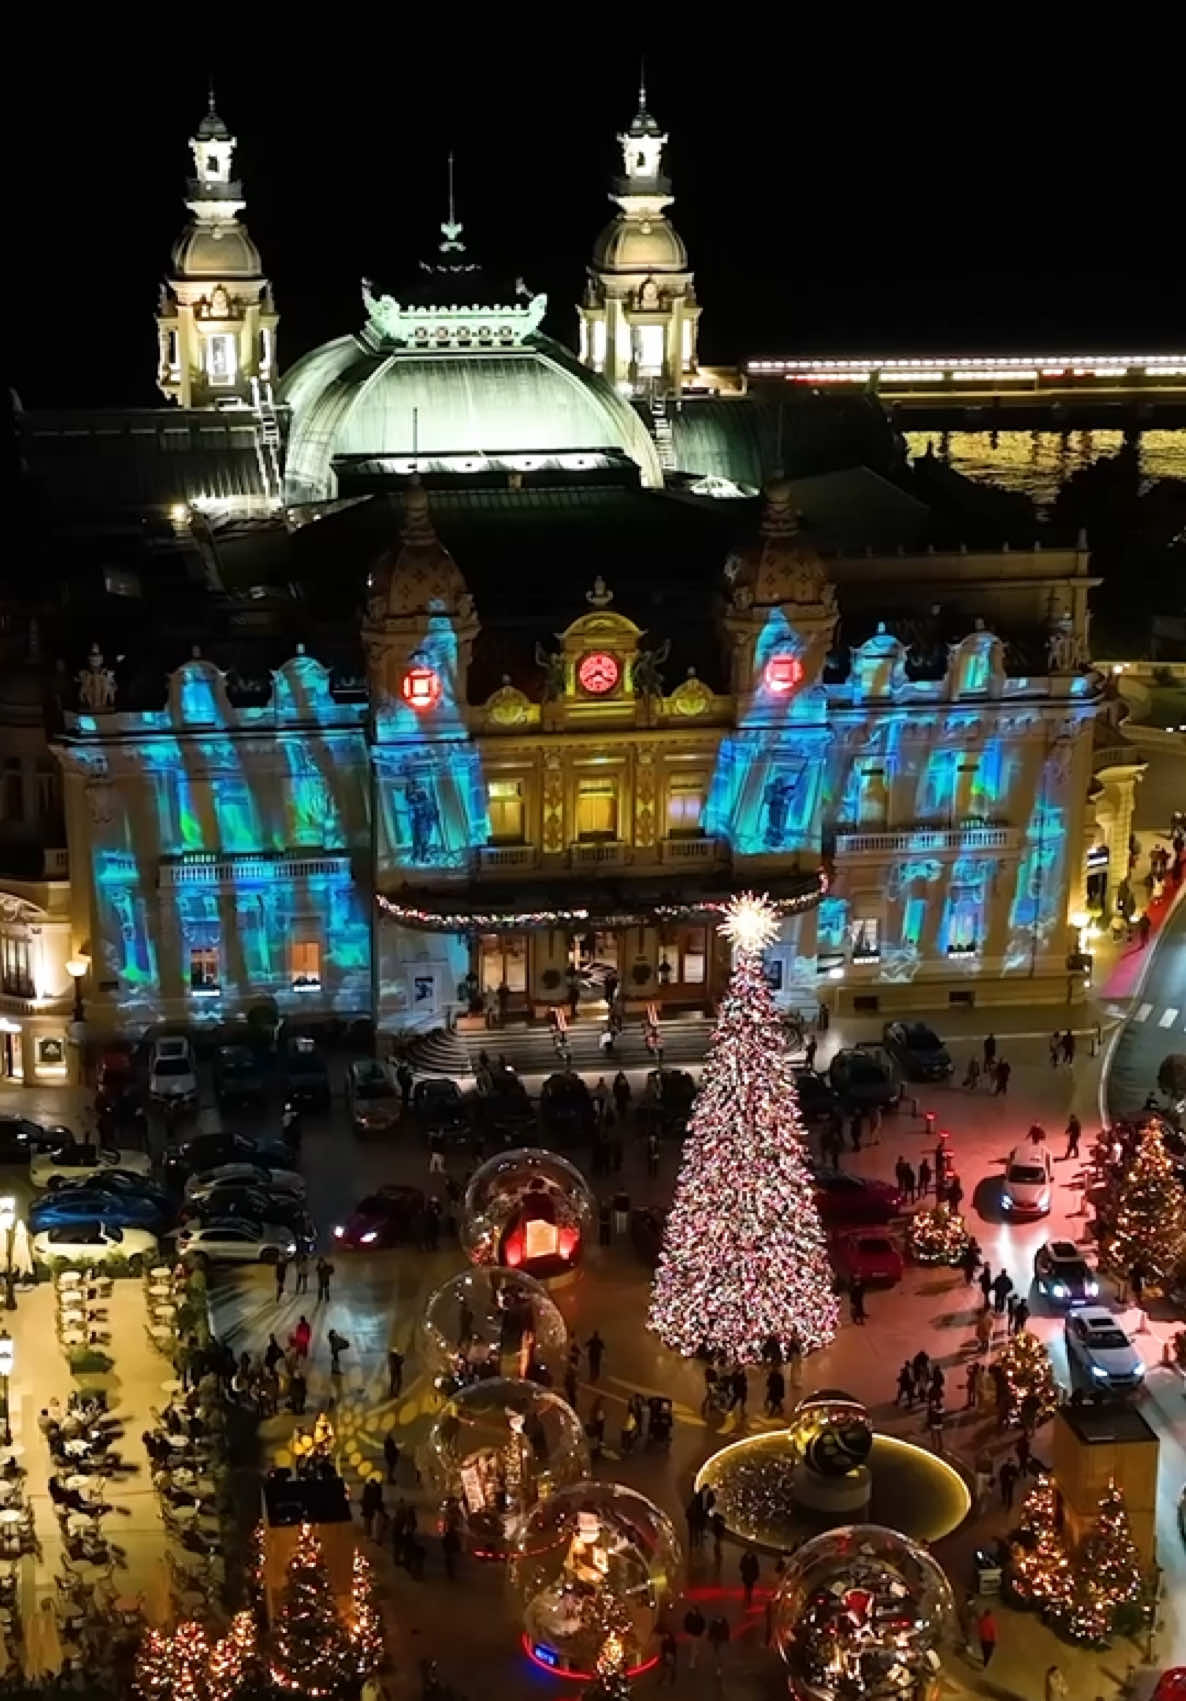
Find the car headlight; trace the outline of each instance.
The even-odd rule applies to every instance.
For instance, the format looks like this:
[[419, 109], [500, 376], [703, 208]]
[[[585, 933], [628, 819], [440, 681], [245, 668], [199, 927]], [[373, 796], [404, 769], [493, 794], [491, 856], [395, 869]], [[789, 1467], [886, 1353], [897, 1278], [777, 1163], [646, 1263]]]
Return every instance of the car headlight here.
[[1090, 1368], [1092, 1376], [1101, 1380], [1107, 1380], [1109, 1376], [1109, 1371], [1093, 1364]]
[[345, 1235], [345, 1229], [343, 1225], [335, 1225], [332, 1231], [334, 1239], [342, 1239]]
[[1038, 1207], [1043, 1210], [1048, 1209], [1051, 1202], [1051, 1190], [1045, 1187], [1038, 1196]]
[[1055, 1297], [1062, 1298], [1068, 1297], [1069, 1290], [1065, 1284], [1061, 1282], [1055, 1282], [1052, 1287], [1052, 1292]]
[[1088, 1296], [1093, 1298], [1097, 1296], [1099, 1292], [1099, 1286], [1097, 1282], [1093, 1281], [1088, 1281], [1085, 1285], [1085, 1292]]
[[1135, 1368], [1135, 1375], [1139, 1378], [1143, 1378], [1146, 1373], [1146, 1367], [1143, 1361], [1139, 1361]]
[[378, 1230], [369, 1230], [362, 1234], [360, 1238], [362, 1244], [372, 1244], [378, 1239]]
[[1013, 1207], [1013, 1202], [1008, 1192], [1005, 1192], [1002, 1196], [1002, 1205], [1005, 1210], [1011, 1210]]

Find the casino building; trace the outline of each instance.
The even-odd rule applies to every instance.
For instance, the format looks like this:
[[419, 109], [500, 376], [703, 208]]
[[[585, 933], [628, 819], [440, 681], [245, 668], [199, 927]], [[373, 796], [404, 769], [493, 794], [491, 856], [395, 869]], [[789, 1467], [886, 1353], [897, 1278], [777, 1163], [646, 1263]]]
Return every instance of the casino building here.
[[162, 410], [21, 417], [23, 452], [36, 490], [70, 510], [70, 604], [65, 614], [30, 606], [6, 642], [39, 687], [63, 790], [72, 949], [85, 957], [87, 1019], [97, 1031], [228, 1019], [266, 1000], [292, 1019], [372, 1017], [382, 1035], [438, 1028], [478, 993], [500, 994], [510, 1014], [539, 1020], [577, 984], [594, 1011], [611, 970], [634, 1008], [711, 1009], [728, 973], [712, 923], [730, 892], [768, 889], [784, 912], [768, 971], [785, 1007], [880, 1010], [1064, 999], [1082, 987], [1073, 917], [1084, 907], [1088, 850], [1119, 853], [1133, 777], [1093, 781], [1093, 729], [1104, 685], [1088, 661], [1088, 552], [1011, 540], [965, 544], [893, 472], [892, 435], [878, 409], [858, 398], [787, 418], [698, 364], [700, 306], [662, 167], [663, 134], [643, 98], [626, 133], [613, 217], [596, 242], [578, 314], [579, 356], [541, 330], [546, 303], [519, 279], [490, 277], [469, 254], [451, 204], [437, 252], [396, 295], [364, 283], [362, 326], [303, 356], [279, 379], [276, 302], [244, 223], [231, 135], [212, 105], [194, 136], [189, 215], [157, 313]]

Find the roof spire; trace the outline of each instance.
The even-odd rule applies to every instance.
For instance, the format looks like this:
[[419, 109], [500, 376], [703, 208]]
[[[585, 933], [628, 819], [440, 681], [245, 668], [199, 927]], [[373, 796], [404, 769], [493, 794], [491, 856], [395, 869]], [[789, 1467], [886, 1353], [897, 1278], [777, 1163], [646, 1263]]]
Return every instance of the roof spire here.
[[212, 116], [216, 115], [215, 93], [214, 86], [213, 73], [211, 72], [208, 78], [208, 113]]
[[465, 245], [459, 239], [463, 226], [455, 217], [454, 170], [454, 152], [450, 150], [447, 157], [448, 187], [448, 215], [446, 220], [441, 223], [440, 228], [444, 239], [439, 245], [439, 253], [461, 253], [465, 251]]
[[639, 99], [639, 113], [645, 113], [647, 106], [645, 68], [645, 55], [640, 60]]

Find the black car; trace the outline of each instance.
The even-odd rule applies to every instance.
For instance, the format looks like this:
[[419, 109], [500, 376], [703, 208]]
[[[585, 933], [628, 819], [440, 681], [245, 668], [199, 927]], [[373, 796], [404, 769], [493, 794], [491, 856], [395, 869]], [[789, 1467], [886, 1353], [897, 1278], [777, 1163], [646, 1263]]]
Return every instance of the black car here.
[[220, 1110], [236, 1106], [262, 1108], [267, 1103], [267, 1081], [259, 1059], [252, 1049], [244, 1045], [230, 1045], [217, 1048], [213, 1063], [213, 1077], [215, 1094]]
[[901, 1097], [901, 1085], [897, 1067], [891, 1058], [879, 1048], [861, 1046], [840, 1051], [832, 1058], [829, 1068], [829, 1083], [847, 1107], [862, 1109], [875, 1106], [896, 1109]]
[[200, 1202], [187, 1202], [179, 1215], [182, 1222], [199, 1222], [204, 1224], [233, 1218], [275, 1224], [288, 1228], [301, 1243], [315, 1238], [313, 1227], [303, 1200], [297, 1199], [292, 1195], [246, 1186], [231, 1184], [214, 1190]]
[[537, 1122], [536, 1109], [520, 1079], [512, 1073], [504, 1071], [494, 1075], [491, 1091], [479, 1100], [480, 1115], [484, 1126], [493, 1132], [508, 1137], [525, 1135], [534, 1130]]
[[908, 1079], [924, 1082], [935, 1082], [947, 1079], [953, 1072], [954, 1064], [945, 1046], [933, 1029], [921, 1022], [889, 1022], [883, 1027], [883, 1042], [886, 1050], [895, 1061]]
[[802, 1115], [807, 1122], [825, 1121], [839, 1109], [840, 1101], [824, 1076], [806, 1067], [793, 1070], [797, 1097]]
[[1051, 1240], [1041, 1246], [1035, 1254], [1034, 1263], [1035, 1282], [1040, 1293], [1053, 1304], [1068, 1306], [1096, 1303], [1099, 1293], [1099, 1278], [1073, 1242], [1065, 1240]]
[[27, 1163], [32, 1151], [49, 1150], [73, 1143], [75, 1138], [70, 1130], [62, 1126], [46, 1127], [31, 1120], [11, 1113], [0, 1114], [0, 1164], [16, 1164]]
[[431, 1136], [468, 1139], [470, 1131], [470, 1119], [464, 1098], [456, 1081], [443, 1077], [430, 1077], [416, 1082], [412, 1094], [412, 1110], [421, 1128]]
[[212, 1132], [194, 1136], [167, 1155], [166, 1164], [172, 1178], [181, 1179], [193, 1173], [199, 1173], [231, 1163], [249, 1163], [266, 1167], [291, 1169], [293, 1165], [292, 1153], [282, 1140], [270, 1138], [253, 1139], [233, 1132]]
[[540, 1119], [544, 1136], [549, 1145], [576, 1144], [590, 1140], [596, 1123], [596, 1114], [592, 1098], [583, 1079], [572, 1070], [552, 1074], [544, 1081], [540, 1096]]
[[312, 1037], [297, 1034], [289, 1036], [285, 1044], [282, 1065], [284, 1096], [297, 1107], [328, 1111], [331, 1101], [331, 1091], [328, 1065]]

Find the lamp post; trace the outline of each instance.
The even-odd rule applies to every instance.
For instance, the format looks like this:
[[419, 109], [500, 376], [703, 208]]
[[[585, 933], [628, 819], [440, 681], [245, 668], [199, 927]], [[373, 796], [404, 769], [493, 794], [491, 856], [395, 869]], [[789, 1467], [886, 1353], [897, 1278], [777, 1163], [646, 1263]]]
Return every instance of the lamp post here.
[[3, 1445], [10, 1448], [13, 1443], [10, 1414], [10, 1380], [14, 1365], [14, 1343], [7, 1331], [0, 1331], [0, 1380], [2, 1380], [4, 1409], [3, 1418]]
[[15, 1294], [15, 1275], [12, 1262], [13, 1236], [16, 1218], [16, 1199], [12, 1196], [0, 1196], [0, 1233], [3, 1237], [3, 1243], [5, 1262], [5, 1294], [4, 1309], [11, 1311], [17, 1310]]
[[73, 1021], [81, 1023], [84, 1019], [84, 1008], [81, 984], [82, 979], [87, 973], [89, 962], [85, 956], [79, 955], [66, 960], [65, 968], [73, 983], [74, 1002]]

